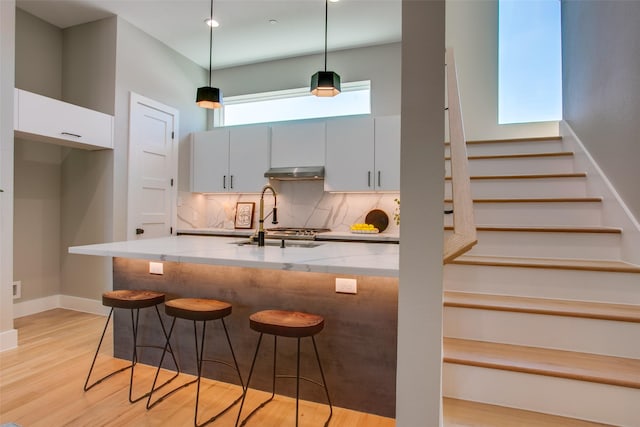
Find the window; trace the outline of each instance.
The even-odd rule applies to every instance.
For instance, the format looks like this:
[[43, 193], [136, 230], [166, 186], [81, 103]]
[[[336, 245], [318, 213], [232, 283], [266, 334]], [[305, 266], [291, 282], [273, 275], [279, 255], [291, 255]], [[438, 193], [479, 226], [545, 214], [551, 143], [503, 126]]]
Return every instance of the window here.
[[370, 114], [371, 110], [370, 95], [370, 81], [362, 81], [342, 84], [342, 92], [337, 96], [329, 98], [316, 97], [309, 93], [309, 88], [303, 88], [236, 96], [225, 98], [223, 111], [216, 110], [217, 116], [214, 120], [215, 126], [226, 126], [316, 118], [366, 114]]
[[561, 26], [561, 6], [559, 0], [499, 0], [499, 81], [498, 120], [500, 124], [561, 120], [562, 116]]

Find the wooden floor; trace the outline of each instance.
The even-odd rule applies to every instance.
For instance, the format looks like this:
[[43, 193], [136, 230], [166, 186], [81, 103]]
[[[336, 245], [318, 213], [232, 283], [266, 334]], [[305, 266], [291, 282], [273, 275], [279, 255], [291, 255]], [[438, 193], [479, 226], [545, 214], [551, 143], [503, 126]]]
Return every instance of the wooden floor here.
[[[59, 309], [16, 319], [15, 326], [19, 333], [19, 348], [0, 353], [0, 424], [13, 422], [25, 427], [78, 426], [189, 426], [193, 425], [194, 386], [183, 389], [147, 412], [144, 401], [129, 405], [127, 398], [128, 371], [115, 376], [87, 392], [83, 392], [83, 384], [105, 317]], [[445, 427], [471, 426], [482, 427], [513, 426], [593, 426], [598, 425], [568, 419], [450, 399], [444, 399]], [[201, 420], [212, 415], [240, 394], [240, 387], [204, 379], [201, 394]], [[294, 399], [277, 396], [275, 400], [250, 419], [248, 426], [270, 427], [293, 426]], [[394, 427], [396, 420], [334, 407], [334, 414], [330, 425], [336, 427]], [[323, 425], [328, 413], [327, 405], [306, 402], [300, 402], [300, 427]], [[99, 357], [96, 375], [127, 363], [110, 357], [110, 335]], [[144, 393], [150, 386], [156, 369], [139, 364], [136, 370], [137, 388], [134, 393]], [[238, 405], [214, 422], [211, 426], [234, 426]], [[248, 395], [245, 408], [253, 408], [268, 395], [252, 390]], [[191, 379], [184, 375], [184, 381]]]

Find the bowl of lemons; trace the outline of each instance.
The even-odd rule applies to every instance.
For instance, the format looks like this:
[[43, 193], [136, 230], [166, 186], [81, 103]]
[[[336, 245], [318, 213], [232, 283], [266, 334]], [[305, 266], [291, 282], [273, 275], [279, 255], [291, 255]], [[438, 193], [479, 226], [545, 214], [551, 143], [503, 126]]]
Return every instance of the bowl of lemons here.
[[361, 223], [357, 223], [352, 225], [351, 224], [350, 229], [351, 233], [362, 234], [374, 234], [379, 233], [379, 229], [374, 226], [373, 224]]

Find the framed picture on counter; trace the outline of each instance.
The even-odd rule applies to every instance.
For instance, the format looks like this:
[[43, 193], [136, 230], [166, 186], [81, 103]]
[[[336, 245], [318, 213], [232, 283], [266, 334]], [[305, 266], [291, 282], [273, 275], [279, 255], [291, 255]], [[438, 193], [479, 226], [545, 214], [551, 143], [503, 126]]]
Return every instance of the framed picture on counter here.
[[235, 229], [249, 229], [253, 228], [253, 219], [255, 206], [255, 202], [237, 202], [236, 206], [235, 223]]

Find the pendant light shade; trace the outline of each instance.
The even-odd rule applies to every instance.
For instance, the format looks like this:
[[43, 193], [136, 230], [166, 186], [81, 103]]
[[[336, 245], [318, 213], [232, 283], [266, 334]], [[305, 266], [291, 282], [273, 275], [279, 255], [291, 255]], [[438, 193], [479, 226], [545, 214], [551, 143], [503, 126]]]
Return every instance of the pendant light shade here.
[[327, 38], [328, 16], [328, 0], [325, 0], [325, 23], [324, 58], [324, 71], [319, 71], [312, 76], [311, 79], [310, 90], [313, 95], [320, 97], [332, 97], [338, 95], [341, 91], [341, 83], [340, 76], [333, 71], [327, 71]]
[[[210, 109], [215, 109], [223, 107], [223, 97], [222, 92], [219, 88], [211, 87], [212, 61], [212, 55], [213, 25], [210, 25], [210, 36], [209, 59], [209, 85], [197, 88], [196, 103], [199, 107]], [[210, 15], [210, 19], [213, 20], [213, 0], [211, 0]]]
[[204, 86], [197, 89], [196, 103], [199, 107], [211, 109], [221, 108], [223, 104], [222, 97], [222, 92], [220, 89], [208, 86]]
[[311, 77], [311, 93], [316, 96], [323, 97], [332, 97], [339, 94], [341, 90], [340, 77], [338, 74], [332, 71], [319, 71]]

